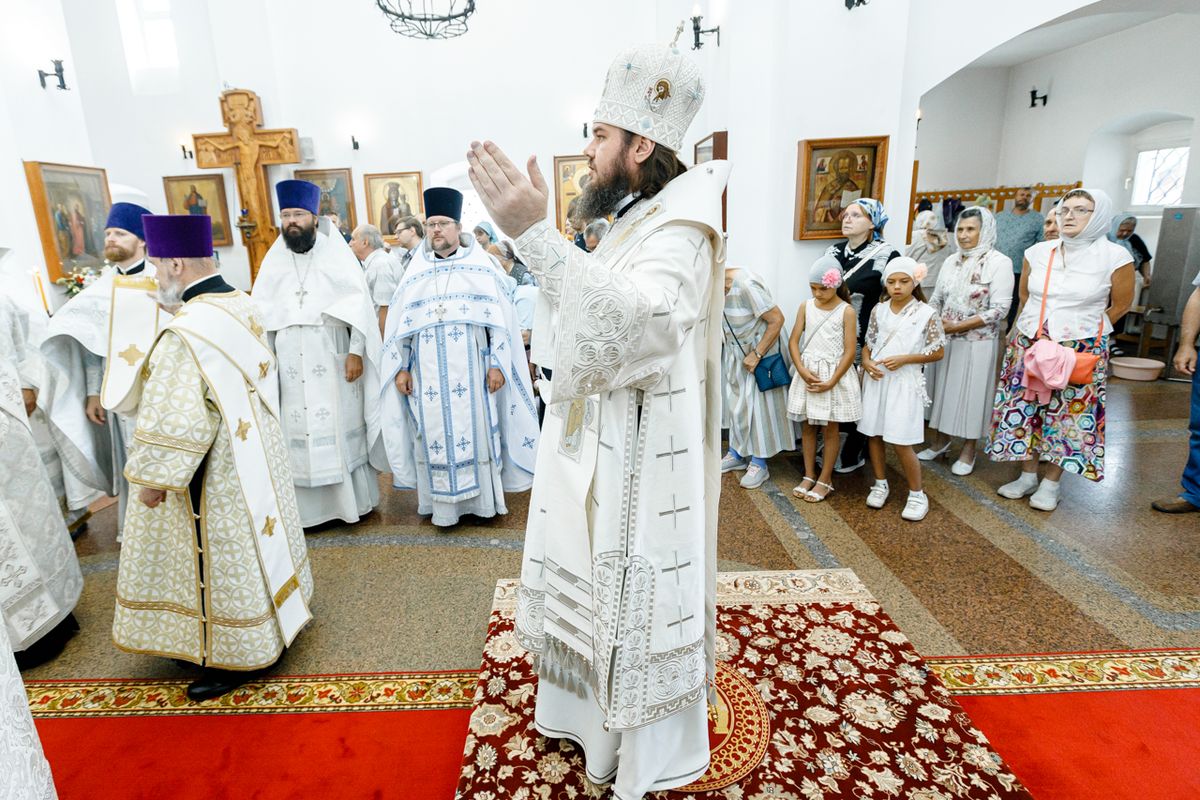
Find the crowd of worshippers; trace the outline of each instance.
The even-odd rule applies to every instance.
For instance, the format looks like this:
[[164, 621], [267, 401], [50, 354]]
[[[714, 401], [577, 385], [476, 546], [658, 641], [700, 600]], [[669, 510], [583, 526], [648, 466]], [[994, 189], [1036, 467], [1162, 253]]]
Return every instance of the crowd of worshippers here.
[[[548, 375], [528, 355], [538, 307], [538, 285], [510, 241], [500, 240], [487, 220], [464, 231], [461, 192], [437, 187], [424, 192], [425, 218], [399, 217], [390, 247], [376, 226], [361, 225], [346, 240], [332, 221], [319, 215], [320, 188], [306, 181], [284, 180], [276, 186], [281, 234], [265, 256], [249, 297], [224, 282], [213, 260], [210, 220], [202, 216], [156, 216], [131, 203], [115, 203], [106, 224], [105, 256], [112, 268], [42, 324], [8, 300], [0, 302], [3, 382], [28, 426], [6, 433], [4, 494], [20, 499], [15, 528], [43, 541], [27, 542], [28, 570], [55, 575], [56, 585], [28, 601], [47, 613], [7, 612], [25, 666], [53, 657], [77, 626], [70, 612], [83, 584], [68, 532], [86, 525], [89, 506], [106, 495], [118, 497], [118, 538], [136, 530], [120, 557], [114, 639], [123, 650], [161, 653], [213, 667], [190, 691], [198, 699], [217, 695], [273, 661], [307, 620], [312, 584], [303, 532], [330, 522], [356, 523], [380, 503], [379, 472], [391, 473], [393, 487], [417, 491], [418, 511], [439, 527], [507, 513], [506, 494], [531, 487], [542, 416], [538, 385]], [[1057, 507], [1062, 473], [1103, 479], [1106, 340], [1149, 277], [1149, 254], [1101, 190], [1077, 189], [1064, 196], [1043, 219], [1022, 191], [1012, 212], [966, 207], [948, 227], [931, 211], [917, 216], [915, 240], [905, 256], [881, 238], [887, 218], [879, 201], [859, 198], [841, 214], [844, 237], [806, 270], [811, 297], [796, 310], [791, 330], [763, 281], [748, 268], [730, 267], [725, 274], [723, 424], [730, 436], [721, 471], [745, 470], [740, 486], [754, 490], [769, 478], [767, 459], [800, 443], [805, 471], [794, 497], [816, 504], [835, 492], [834, 477], [871, 465], [875, 479], [864, 502], [877, 510], [890, 499], [884, 448], [892, 445], [909, 489], [901, 517], [917, 522], [929, 513], [920, 467], [961, 443], [950, 471], [969, 475], [978, 456], [1021, 463], [1020, 476], [997, 491], [1046, 512]], [[205, 518], [198, 547], [213, 559], [205, 601], [193, 561], [170, 562], [174, 514], [187, 531], [195, 515]], [[276, 584], [218, 587], [223, 556], [234, 562], [257, 547]], [[570, 209], [568, 238], [590, 253], [605, 235], [607, 222], [577, 218]], [[188, 619], [239, 619], [260, 619], [205, 637]], [[170, 581], [177, 611], [161, 611], [162, 580]]]
[[996, 488], [998, 495], [1049, 513], [1058, 506], [1064, 471], [1095, 482], [1104, 479], [1105, 386], [1112, 334], [1150, 279], [1151, 254], [1135, 232], [1133, 214], [1114, 214], [1104, 191], [1084, 188], [1069, 191], [1043, 214], [1032, 207], [1032, 191], [1018, 190], [1013, 209], [994, 214], [986, 205], [972, 205], [946, 221], [929, 207], [915, 216], [913, 241], [903, 255], [882, 237], [887, 218], [880, 202], [862, 197], [841, 214], [842, 241], [832, 246], [808, 268], [809, 299], [796, 310], [789, 334], [784, 315], [760, 277], [746, 268], [727, 268], [724, 331], [725, 423], [730, 445], [721, 465], [722, 472], [745, 470], [739, 485], [754, 490], [769, 478], [767, 458], [800, 447], [803, 457], [803, 479], [792, 494], [808, 503], [819, 503], [835, 492], [834, 475], [855, 472], [869, 461], [874, 480], [864, 500], [870, 509], [884, 508], [892, 491], [886, 473], [886, 446], [892, 447], [908, 488], [901, 518], [917, 522], [927, 516], [930, 503], [923, 489], [921, 464], [952, 455], [951, 474], [969, 476], [980, 456], [999, 462], [1020, 462], [1019, 477]]

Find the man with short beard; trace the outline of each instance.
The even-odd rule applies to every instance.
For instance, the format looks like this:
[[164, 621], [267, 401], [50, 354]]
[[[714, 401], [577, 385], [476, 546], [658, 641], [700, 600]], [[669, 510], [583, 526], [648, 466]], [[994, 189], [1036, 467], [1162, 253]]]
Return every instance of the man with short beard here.
[[276, 185], [282, 231], [264, 258], [251, 295], [263, 310], [263, 320], [279, 364], [280, 410], [303, 527], [311, 527], [337, 518], [353, 524], [380, 502], [376, 470], [388, 468], [379, 427], [380, 330], [362, 267], [344, 239], [328, 220], [317, 216], [320, 188], [303, 180], [285, 180]]
[[146, 216], [147, 251], [158, 269], [160, 303], [182, 306], [154, 342], [134, 385], [141, 404], [126, 475], [138, 492], [130, 507], [118, 574], [112, 639], [121, 650], [193, 662], [205, 672], [187, 688], [188, 698], [200, 702], [226, 693], [273, 664], [311, 618], [312, 577], [296, 503], [277, 401], [275, 363], [257, 307], [248, 296], [225, 283], [214, 262], [210, 217], [202, 215]]
[[675, 155], [705, 93], [699, 69], [673, 48], [646, 45], [621, 53], [611, 66], [586, 150], [591, 180], [579, 199], [579, 215], [594, 219], [614, 213], [617, 221], [592, 254], [573, 246], [546, 219], [549, 190], [532, 157], [526, 178], [493, 142], [473, 143], [468, 156], [470, 177], [491, 217], [514, 242], [541, 289], [532, 361], [553, 367], [553, 379], [541, 387], [548, 409], [536, 464], [516, 614], [516, 637], [539, 659], [535, 725], [545, 735], [582, 743], [589, 779], [612, 782], [618, 800], [637, 800], [647, 792], [679, 787], [700, 777], [708, 769], [707, 682], [714, 674], [717, 505], [720, 493], [721, 341], [723, 254], [720, 201], [730, 167], [723, 161], [708, 162], [688, 171]]
[[1013, 209], [999, 212], [995, 216], [997, 231], [996, 249], [1011, 259], [1016, 277], [1007, 323], [1011, 328], [1020, 306], [1020, 277], [1023, 267], [1025, 250], [1044, 239], [1044, 221], [1042, 215], [1031, 208], [1033, 194], [1031, 187], [1023, 187], [1016, 190]]
[[60, 308], [51, 319], [41, 348], [50, 366], [50, 384], [39, 393], [38, 405], [45, 410], [63, 466], [64, 485], [68, 510], [79, 512], [104, 494], [118, 495], [118, 536], [123, 525], [129, 490], [122, 473], [134, 426], [135, 403], [128, 393], [158, 330], [159, 311], [147, 293], [155, 291], [154, 266], [146, 263], [142, 216], [150, 211], [136, 204], [119, 202], [112, 205], [106, 222], [104, 254], [108, 264], [100, 277]]
[[515, 309], [508, 297], [504, 273], [494, 267], [490, 256], [471, 235], [460, 245], [463, 193], [449, 187], [433, 187], [423, 193], [429, 244], [417, 249], [395, 293], [387, 317], [382, 408], [385, 435], [395, 488], [416, 489], [419, 514], [430, 516], [435, 526], [450, 527], [466, 514], [487, 518], [508, 513], [505, 494], [530, 488], [539, 433], [531, 381]]

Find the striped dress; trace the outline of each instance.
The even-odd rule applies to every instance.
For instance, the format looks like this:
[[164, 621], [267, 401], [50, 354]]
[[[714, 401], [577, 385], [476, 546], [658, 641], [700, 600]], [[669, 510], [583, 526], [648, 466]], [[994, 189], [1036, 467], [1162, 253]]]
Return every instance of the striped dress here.
[[[746, 370], [742, 361], [763, 336], [767, 326], [761, 316], [777, 306], [759, 275], [740, 268], [725, 299], [725, 317], [721, 322], [724, 335], [723, 354], [723, 427], [728, 428], [730, 447], [744, 457], [768, 458], [784, 450], [794, 450], [796, 437], [794, 427], [787, 415], [787, 386], [764, 392], [759, 391], [753, 373]], [[786, 346], [786, 331], [781, 330], [778, 342], [767, 351], [774, 354], [781, 345], [785, 360], [790, 361]]]

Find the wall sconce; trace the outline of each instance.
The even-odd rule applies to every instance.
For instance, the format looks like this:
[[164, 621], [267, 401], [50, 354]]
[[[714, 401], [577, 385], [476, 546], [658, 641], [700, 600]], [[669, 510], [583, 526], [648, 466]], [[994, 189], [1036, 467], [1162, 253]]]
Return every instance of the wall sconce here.
[[702, 21], [703, 17], [699, 14], [699, 6], [694, 9], [694, 16], [691, 17], [693, 27], [694, 39], [693, 51], [699, 49], [704, 45], [701, 39], [701, 35], [716, 34], [716, 43], [719, 48], [720, 44], [720, 25], [707, 29], [702, 29]]
[[360, 143], [352, 133], [351, 139], [352, 141], [352, 149], [356, 151], [360, 150]]
[[583, 138], [589, 138], [589, 123], [585, 122], [582, 127], [583, 129]]
[[845, 0], [845, 5], [848, 11], [858, 7], [868, 5], [868, 0]]
[[47, 88], [46, 78], [51, 77], [57, 78], [57, 88], [61, 90], [68, 90], [65, 79], [63, 60], [59, 59], [51, 59], [54, 66], [53, 72], [47, 72], [43, 70], [38, 70], [38, 75], [40, 84], [43, 89]]
[[918, 129], [923, 118], [923, 114], [922, 109], [918, 108], [916, 111], [916, 124]]
[[187, 148], [186, 144], [181, 143], [180, 145], [182, 156], [185, 160], [194, 159], [194, 152]]
[[1036, 108], [1039, 104], [1043, 107], [1047, 106], [1048, 98], [1048, 92], [1039, 95], [1035, 86], [1030, 92], [1030, 108]]

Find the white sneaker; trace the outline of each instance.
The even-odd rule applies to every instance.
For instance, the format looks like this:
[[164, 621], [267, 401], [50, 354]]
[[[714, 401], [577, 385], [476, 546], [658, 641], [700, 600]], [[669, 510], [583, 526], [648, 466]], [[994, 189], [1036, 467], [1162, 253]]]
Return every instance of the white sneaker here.
[[963, 476], [970, 475], [973, 471], [975, 464], [974, 460], [968, 463], [961, 460], [956, 460], [951, 468], [952, 475]]
[[929, 510], [929, 503], [927, 495], [923, 492], [915, 493], [910, 491], [908, 497], [905, 507], [901, 515], [903, 519], [910, 521], [919, 521], [925, 518]]
[[746, 469], [750, 459], [738, 459], [727, 453], [723, 458], [721, 462], [721, 473], [742, 470]]
[[740, 485], [744, 488], [749, 489], [754, 489], [760, 487], [769, 477], [769, 471], [766, 467], [751, 463], [747, 469], [745, 474], [740, 481]]
[[1002, 486], [998, 488], [997, 493], [1002, 496], [1009, 499], [1020, 499], [1037, 491], [1038, 485], [1038, 480], [1035, 473], [1028, 473], [1022, 472], [1018, 479]]
[[950, 446], [950, 442], [948, 440], [947, 443], [942, 447], [936, 450], [931, 447], [920, 451], [917, 456], [920, 461], [932, 461], [947, 452]]
[[1050, 513], [1056, 509], [1060, 499], [1060, 483], [1043, 479], [1036, 491], [1030, 498], [1029, 504], [1032, 508]]
[[884, 506], [890, 494], [890, 490], [887, 481], [882, 481], [876, 483], [869, 492], [866, 501], [866, 505], [871, 508], [878, 509]]

